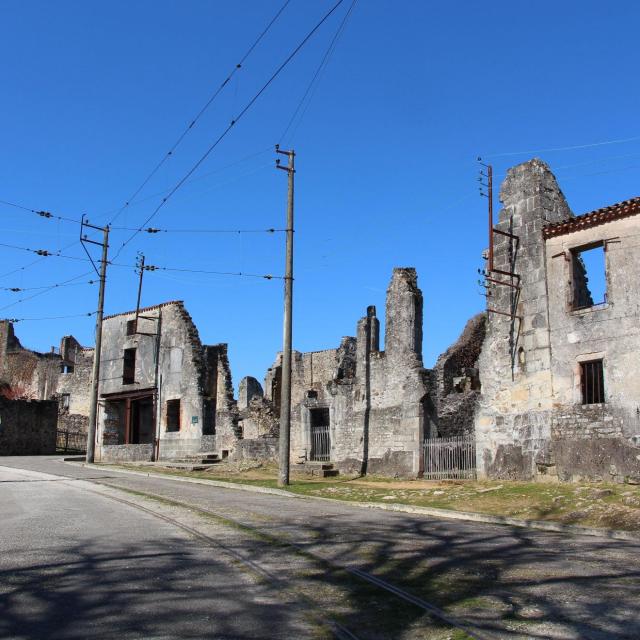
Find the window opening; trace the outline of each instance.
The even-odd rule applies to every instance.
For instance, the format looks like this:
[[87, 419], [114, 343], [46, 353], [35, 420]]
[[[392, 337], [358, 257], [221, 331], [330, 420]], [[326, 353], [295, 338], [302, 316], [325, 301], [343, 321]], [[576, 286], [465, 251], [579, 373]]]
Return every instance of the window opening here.
[[60, 369], [61, 373], [64, 374], [70, 374], [74, 373], [74, 367], [73, 365], [65, 364], [61, 364]]
[[587, 308], [607, 301], [605, 258], [604, 243], [572, 250], [573, 280], [573, 296], [572, 305], [573, 309]]
[[594, 360], [580, 363], [581, 371], [581, 382], [582, 404], [601, 404], [605, 402], [604, 389], [603, 360]]
[[128, 336], [135, 335], [137, 330], [137, 323], [135, 319], [127, 321], [126, 328], [126, 335]]
[[124, 349], [123, 364], [123, 378], [122, 380], [123, 384], [133, 384], [135, 380], [135, 368], [136, 348]]
[[175, 399], [166, 401], [166, 431], [180, 431], [180, 399]]
[[62, 410], [67, 410], [69, 409], [70, 401], [70, 394], [68, 393], [65, 393], [61, 394], [60, 402], [60, 406]]

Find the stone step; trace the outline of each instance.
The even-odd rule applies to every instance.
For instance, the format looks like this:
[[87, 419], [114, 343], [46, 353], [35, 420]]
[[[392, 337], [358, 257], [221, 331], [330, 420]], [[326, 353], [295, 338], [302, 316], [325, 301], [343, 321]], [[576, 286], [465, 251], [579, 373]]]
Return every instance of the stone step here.
[[327, 462], [306, 461], [301, 463], [297, 463], [292, 466], [292, 469], [308, 475], [322, 477], [334, 477], [339, 475], [339, 470], [335, 469], [333, 463]]

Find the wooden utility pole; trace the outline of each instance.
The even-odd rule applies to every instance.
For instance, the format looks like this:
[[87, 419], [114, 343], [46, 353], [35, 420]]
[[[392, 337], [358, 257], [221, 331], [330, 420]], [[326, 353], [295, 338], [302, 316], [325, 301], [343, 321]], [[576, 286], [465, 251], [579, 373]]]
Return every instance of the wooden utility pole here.
[[[96, 271], [98, 272], [94, 262], [83, 243], [97, 244], [102, 247], [101, 267], [98, 274], [100, 281], [97, 312], [96, 317], [95, 342], [95, 349], [92, 372], [92, 385], [87, 440], [86, 462], [94, 463], [99, 382], [103, 316], [108, 248], [109, 226], [99, 227], [89, 224], [82, 216], [80, 240]], [[85, 227], [103, 231], [103, 238], [102, 242], [91, 240], [83, 233]]]
[[286, 167], [280, 165], [280, 159], [275, 160], [277, 168], [288, 171], [288, 184], [285, 269], [284, 288], [283, 350], [282, 359], [282, 380], [280, 410], [279, 454], [279, 467], [278, 486], [285, 486], [289, 485], [290, 446], [291, 389], [292, 335], [293, 265], [294, 203], [294, 167], [295, 151], [283, 151], [276, 144], [276, 153], [288, 156], [288, 163]]

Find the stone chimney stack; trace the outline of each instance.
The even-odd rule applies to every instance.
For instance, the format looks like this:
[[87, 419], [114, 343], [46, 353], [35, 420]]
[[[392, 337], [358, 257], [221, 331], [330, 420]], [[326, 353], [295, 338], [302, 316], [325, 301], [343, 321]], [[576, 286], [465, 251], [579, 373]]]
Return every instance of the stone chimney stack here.
[[422, 364], [423, 296], [417, 285], [417, 276], [415, 268], [394, 268], [392, 278], [387, 291], [386, 307], [385, 354], [389, 359], [398, 361], [415, 359], [418, 364]]

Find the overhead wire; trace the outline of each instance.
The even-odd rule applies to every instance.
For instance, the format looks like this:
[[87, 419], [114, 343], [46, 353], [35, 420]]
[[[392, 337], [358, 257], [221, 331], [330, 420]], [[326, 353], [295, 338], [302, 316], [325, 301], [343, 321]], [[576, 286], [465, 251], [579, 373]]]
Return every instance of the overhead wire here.
[[[187, 183], [192, 183], [206, 178], [236, 166], [263, 154], [273, 151], [273, 147], [270, 146], [232, 163], [223, 166], [216, 169], [191, 178]], [[150, 200], [168, 193], [172, 189], [166, 189], [154, 193], [129, 203], [129, 207], [138, 206]], [[239, 177], [251, 175], [265, 167], [272, 167], [273, 163], [269, 162]], [[98, 217], [107, 216], [118, 211], [118, 208], [113, 209], [96, 214]], [[220, 185], [226, 185], [230, 181], [225, 181]], [[232, 181], [238, 179], [236, 176]]]
[[23, 211], [32, 213], [46, 219], [56, 219], [60, 221], [70, 222], [80, 224], [80, 220], [70, 218], [54, 214], [49, 211], [45, 210], [39, 210], [27, 207], [19, 204], [4, 200], [0, 200], [0, 204], [2, 204], [16, 208]]
[[[279, 66], [271, 76], [250, 100], [240, 112], [230, 123], [189, 170], [162, 200], [152, 212], [140, 226], [141, 229], [151, 221], [173, 195], [201, 165], [232, 129], [249, 110], [289, 63], [322, 25], [335, 11], [345, 0], [339, 0], [319, 21]], [[137, 235], [141, 231], [136, 231], [121, 245], [117, 252], [115, 257], [117, 257], [121, 252]]]
[[608, 145], [628, 143], [640, 140], [640, 136], [635, 136], [630, 138], [607, 140], [594, 143], [585, 144], [561, 147], [557, 147], [523, 151], [516, 151], [482, 155], [484, 159], [492, 158], [519, 155], [523, 155], [535, 153], [552, 152], [556, 152], [585, 149]]
[[50, 251], [46, 249], [35, 249], [14, 245], [4, 243], [0, 243], [0, 247], [9, 248], [16, 250], [19, 250], [36, 254], [43, 258], [50, 257], [58, 257], [66, 259], [89, 262], [89, 259], [75, 256], [71, 256], [61, 253], [62, 250], [54, 251]]
[[40, 321], [53, 320], [73, 318], [84, 317], [95, 315], [97, 311], [93, 311], [84, 313], [60, 316], [55, 316], [32, 318], [16, 318], [6, 319], [10, 322], [15, 323], [27, 321]]
[[277, 232], [284, 232], [287, 230], [283, 228], [251, 229], [209, 229], [205, 228], [197, 229], [167, 229], [150, 227], [143, 229], [127, 227], [117, 227], [111, 227], [112, 230], [139, 231], [151, 234], [162, 233], [187, 233], [210, 234], [261, 234], [259, 233], [273, 234]]
[[[246, 277], [270, 280], [284, 280], [284, 276], [280, 276], [268, 274], [258, 274], [239, 271], [235, 272], [231, 271], [222, 271], [168, 267], [152, 265], [144, 265], [144, 271], [148, 272], [165, 271], [169, 272], [192, 273], [227, 276]], [[137, 266], [126, 264], [112, 262], [111, 265], [116, 267], [137, 268]]]
[[198, 121], [228, 84], [266, 34], [277, 20], [290, 2], [290, 0], [286, 0], [278, 11], [259, 35], [230, 73], [215, 91], [181, 134], [173, 145], [147, 176], [142, 183], [129, 198], [112, 219], [112, 224], [130, 204], [171, 156]]
[[[280, 143], [284, 141], [286, 135], [292, 126], [306, 99], [319, 78], [320, 74], [326, 67], [339, 39], [343, 32], [357, 2], [357, 0], [353, 0], [349, 8], [338, 27], [325, 52], [313, 76], [301, 98], [288, 123], [280, 137]], [[301, 116], [292, 134], [294, 135], [304, 116], [313, 98], [313, 93], [307, 103]]]
[[15, 293], [20, 292], [50, 289], [61, 287], [74, 286], [89, 284], [95, 284], [98, 280], [89, 280], [89, 281], [77, 283], [73, 282], [66, 281], [62, 283], [58, 283], [51, 285], [45, 285], [34, 287], [0, 287], [0, 290]]
[[61, 283], [54, 284], [43, 290], [41, 290], [34, 294], [33, 295], [22, 298], [7, 305], [0, 307], [0, 311], [35, 298], [61, 286], [65, 286], [69, 283], [74, 282], [74, 281], [87, 276], [93, 272], [87, 272], [74, 277]]

